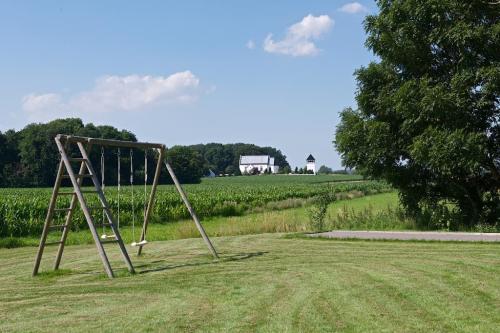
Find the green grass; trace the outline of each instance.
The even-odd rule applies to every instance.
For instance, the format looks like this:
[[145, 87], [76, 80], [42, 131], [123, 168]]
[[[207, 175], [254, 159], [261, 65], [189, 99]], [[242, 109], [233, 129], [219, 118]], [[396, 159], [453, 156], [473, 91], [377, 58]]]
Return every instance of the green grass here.
[[[87, 332], [91, 331], [122, 332], [333, 332], [497, 332], [500, 322], [500, 248], [499, 244], [377, 242], [288, 239], [279, 234], [254, 235], [214, 238], [213, 242], [222, 255], [220, 261], [213, 261], [200, 238], [150, 243], [143, 257], [131, 257], [140, 274], [128, 275], [115, 248], [109, 251], [112, 263], [119, 277], [110, 281], [105, 277], [94, 246], [88, 245], [68, 247], [63, 258], [63, 271], [45, 273], [35, 278], [30, 277], [35, 252], [35, 248], [0, 249], [0, 332]], [[46, 254], [43, 269], [48, 272], [56, 249], [49, 249]]]
[[[273, 210], [247, 214], [242, 216], [209, 218], [202, 221], [207, 233], [214, 236], [241, 235], [280, 232], [301, 232], [316, 231], [311, 227], [306, 206], [297, 208]], [[350, 199], [339, 200], [329, 206], [326, 227], [330, 229], [334, 229], [349, 222], [351, 229], [392, 230], [413, 229], [413, 227], [393, 218], [387, 217], [382, 224], [374, 220], [360, 219], [368, 214], [375, 216], [390, 209], [394, 210], [398, 206], [397, 193], [384, 193]], [[191, 220], [184, 220], [175, 222], [163, 223], [150, 223], [148, 230], [147, 239], [157, 241], [199, 237], [199, 233]], [[39, 236], [0, 239], [0, 247], [38, 246]], [[85, 229], [79, 232], [71, 231], [67, 240], [67, 245], [88, 244], [94, 243], [89, 230]], [[135, 228], [135, 239], [133, 235], [133, 228], [126, 226], [120, 229], [121, 235], [127, 244], [139, 238], [141, 222]], [[60, 233], [54, 232], [49, 235], [49, 241], [54, 241], [60, 239]], [[284, 202], [281, 204], [292, 206], [296, 204], [295, 202], [289, 203]], [[360, 195], [359, 193], [351, 193], [344, 196], [351, 196]], [[357, 220], [365, 222], [356, 225]], [[103, 229], [98, 229], [99, 233], [103, 233]], [[301, 200], [299, 204], [305, 204]], [[339, 221], [345, 223], [340, 225]]]

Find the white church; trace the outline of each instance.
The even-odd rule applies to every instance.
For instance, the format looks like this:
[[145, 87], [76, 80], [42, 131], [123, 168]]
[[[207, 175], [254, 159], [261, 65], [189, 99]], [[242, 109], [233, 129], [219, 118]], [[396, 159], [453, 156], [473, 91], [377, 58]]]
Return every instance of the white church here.
[[274, 158], [269, 155], [244, 155], [240, 156], [239, 165], [240, 172], [243, 174], [264, 173], [268, 170], [274, 174], [278, 173], [279, 166], [274, 164]]

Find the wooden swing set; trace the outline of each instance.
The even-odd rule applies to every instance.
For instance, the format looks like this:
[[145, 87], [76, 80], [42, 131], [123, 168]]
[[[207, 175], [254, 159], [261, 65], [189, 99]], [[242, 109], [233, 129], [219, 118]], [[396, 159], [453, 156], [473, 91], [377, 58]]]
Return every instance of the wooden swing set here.
[[[103, 246], [109, 244], [117, 244], [129, 271], [136, 273], [120, 234], [121, 163], [121, 148], [130, 149], [130, 174], [132, 221], [132, 233], [133, 241], [130, 245], [138, 248], [137, 255], [141, 254], [144, 246], [148, 243], [146, 237], [149, 219], [152, 211], [162, 166], [164, 164], [173, 181], [175, 186], [203, 239], [214, 257], [218, 259], [218, 254], [207, 235], [169, 163], [165, 159], [166, 148], [164, 144], [114, 140], [65, 135], [58, 134], [55, 139], [61, 158], [38, 250], [33, 271], [33, 276], [38, 274], [45, 247], [51, 245], [59, 245], [54, 264], [54, 271], [59, 268], [67, 237], [70, 230], [72, 216], [78, 202], [87, 222], [105, 270], [109, 278], [113, 278], [114, 274]], [[144, 149], [144, 205], [142, 229], [138, 242], [135, 237], [136, 219], [135, 214], [133, 149]], [[111, 211], [105, 196], [105, 147], [112, 147], [117, 148], [117, 220]], [[148, 150], [155, 150], [158, 156], [151, 189], [148, 198], [147, 193], [148, 171]], [[89, 157], [89, 151], [96, 145], [101, 147], [101, 157], [100, 162], [101, 180], [100, 182]], [[97, 194], [100, 204], [97, 208], [88, 205], [84, 194]], [[69, 207], [57, 208], [57, 197], [67, 195], [71, 196]], [[60, 240], [55, 242], [47, 242], [48, 233], [53, 230], [61, 230], [62, 234]], [[66, 213], [63, 225], [53, 225], [54, 215], [59, 212]], [[61, 191], [61, 182], [64, 178], [71, 181], [73, 191]], [[82, 185], [85, 178], [90, 178], [94, 186], [92, 190], [82, 189]], [[69, 157], [68, 152], [76, 144], [81, 157]], [[102, 211], [100, 224], [96, 216], [98, 210]], [[72, 166], [79, 163], [79, 170], [76, 174]], [[102, 229], [101, 235], [97, 232], [99, 225]], [[107, 234], [107, 226], [111, 232]]]

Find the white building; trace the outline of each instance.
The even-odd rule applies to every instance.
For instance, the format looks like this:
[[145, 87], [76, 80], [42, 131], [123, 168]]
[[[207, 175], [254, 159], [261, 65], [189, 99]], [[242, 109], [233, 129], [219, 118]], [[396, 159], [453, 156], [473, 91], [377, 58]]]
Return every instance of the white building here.
[[306, 165], [306, 170], [308, 171], [312, 171], [315, 175], [316, 173], [315, 158], [314, 158], [311, 153], [307, 158], [306, 160], [307, 164]]
[[274, 165], [274, 157], [267, 155], [247, 155], [243, 156], [240, 156], [239, 167], [241, 173], [243, 174], [248, 173], [246, 174], [259, 173], [263, 173], [267, 171], [265, 170], [269, 170], [274, 174], [278, 173], [279, 166]]

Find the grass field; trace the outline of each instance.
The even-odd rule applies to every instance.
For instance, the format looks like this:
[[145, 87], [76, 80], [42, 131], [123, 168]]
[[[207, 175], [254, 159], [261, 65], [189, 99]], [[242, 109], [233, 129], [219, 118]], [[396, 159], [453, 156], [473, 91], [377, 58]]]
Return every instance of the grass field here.
[[[140, 274], [130, 275], [126, 272], [117, 252], [110, 249], [111, 260], [120, 277], [110, 280], [105, 277], [94, 246], [88, 245], [68, 247], [63, 258], [63, 270], [56, 274], [48, 273], [35, 278], [30, 278], [35, 248], [0, 249], [0, 332], [90, 332], [146, 332], [151, 331], [174, 332], [418, 332], [498, 332], [500, 324], [500, 246], [496, 244], [309, 240], [283, 237], [282, 233], [214, 238], [213, 242], [222, 255], [220, 261], [212, 261], [201, 239], [188, 239], [148, 244], [145, 256], [132, 258]], [[41, 267], [46, 270], [52, 261], [47, 259]], [[46, 254], [52, 259], [54, 249]]]

